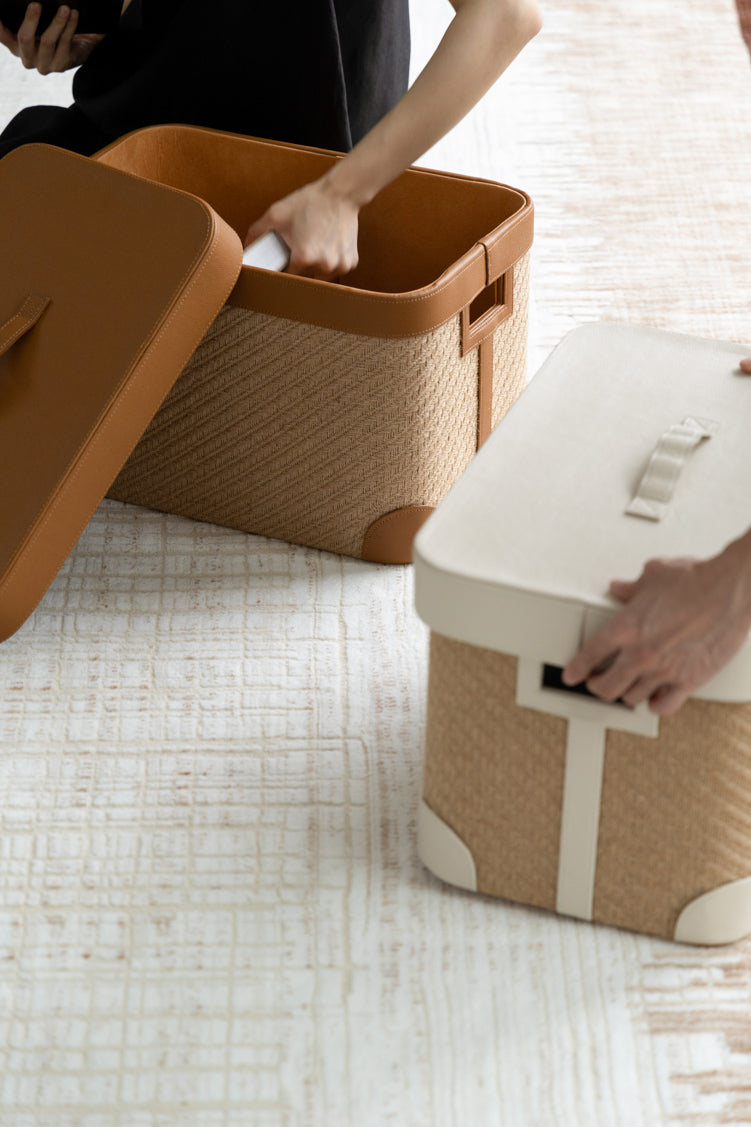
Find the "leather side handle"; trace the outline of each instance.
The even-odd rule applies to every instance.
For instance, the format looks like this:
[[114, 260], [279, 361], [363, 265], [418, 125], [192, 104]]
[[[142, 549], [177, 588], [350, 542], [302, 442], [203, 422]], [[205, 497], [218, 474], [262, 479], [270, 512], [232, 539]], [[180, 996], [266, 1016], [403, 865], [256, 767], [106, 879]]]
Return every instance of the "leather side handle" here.
[[0, 329], [0, 356], [4, 355], [10, 348], [38, 322], [50, 302], [49, 298], [38, 295], [29, 295], [24, 301], [17, 313], [10, 317]]
[[513, 294], [514, 268], [513, 266], [488, 285], [484, 292], [489, 306], [477, 319], [472, 319], [472, 305], [465, 306], [461, 312], [461, 356], [465, 355], [491, 336], [499, 325], [514, 313]]

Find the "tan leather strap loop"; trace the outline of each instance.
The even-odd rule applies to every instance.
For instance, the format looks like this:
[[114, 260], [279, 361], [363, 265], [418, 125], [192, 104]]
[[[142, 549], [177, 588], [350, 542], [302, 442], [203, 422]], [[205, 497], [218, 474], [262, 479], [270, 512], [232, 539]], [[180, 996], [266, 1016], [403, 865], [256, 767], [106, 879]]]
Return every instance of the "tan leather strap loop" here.
[[473, 305], [464, 306], [461, 313], [461, 355], [465, 355], [485, 340], [491, 337], [497, 327], [513, 314], [513, 288], [514, 270], [513, 266], [495, 280], [485, 289], [486, 299], [492, 303], [477, 319], [472, 317]]
[[508, 270], [509, 265], [517, 261], [532, 246], [533, 222], [533, 207], [527, 196], [527, 206], [519, 209], [514, 216], [484, 237], [480, 242], [484, 250], [486, 262], [486, 284], [490, 284]]
[[24, 301], [20, 309], [0, 327], [0, 356], [4, 355], [12, 346], [38, 322], [50, 302], [49, 298], [38, 295], [30, 295]]

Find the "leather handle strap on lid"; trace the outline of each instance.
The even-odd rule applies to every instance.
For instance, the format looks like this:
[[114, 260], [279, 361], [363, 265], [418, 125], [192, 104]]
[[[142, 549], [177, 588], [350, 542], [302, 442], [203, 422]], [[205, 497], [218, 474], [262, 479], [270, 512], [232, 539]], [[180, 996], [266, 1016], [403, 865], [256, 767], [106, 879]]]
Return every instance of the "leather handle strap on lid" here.
[[19, 310], [0, 327], [0, 356], [4, 355], [10, 348], [38, 322], [50, 302], [49, 298], [38, 295], [30, 295], [24, 301]]
[[716, 433], [720, 425], [713, 420], [689, 416], [663, 433], [651, 456], [636, 493], [625, 510], [626, 514], [637, 516], [656, 521], [661, 520], [670, 502], [682, 469], [688, 457], [700, 442]]

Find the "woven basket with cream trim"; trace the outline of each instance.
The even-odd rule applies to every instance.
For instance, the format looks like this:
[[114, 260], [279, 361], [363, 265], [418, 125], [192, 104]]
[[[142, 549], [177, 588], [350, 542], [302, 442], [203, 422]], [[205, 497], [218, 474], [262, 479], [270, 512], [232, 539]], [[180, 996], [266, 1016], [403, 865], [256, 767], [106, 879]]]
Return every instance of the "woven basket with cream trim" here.
[[751, 415], [751, 382], [737, 371], [747, 346], [707, 341], [646, 328], [606, 324], [581, 327], [568, 335], [416, 538], [416, 606], [432, 630], [424, 790], [419, 822], [420, 855], [434, 874], [465, 888], [689, 943], [727, 943], [751, 933], [751, 642], [673, 716], [660, 718], [642, 705], [635, 709], [565, 687], [559, 674], [583, 641], [614, 612], [607, 588], [612, 577], [636, 577], [649, 557], [713, 555], [748, 525], [746, 493], [751, 464], [746, 422]]
[[[413, 168], [384, 190], [361, 214], [360, 266], [342, 285], [244, 267], [232, 295], [111, 488], [110, 497], [190, 517], [361, 558], [384, 562], [408, 562], [415, 532], [467, 466], [477, 449], [524, 387], [532, 205], [525, 193], [496, 183]], [[274, 200], [322, 174], [338, 157], [332, 153], [189, 127], [165, 126], [134, 132], [101, 152], [98, 161], [189, 192], [209, 202], [240, 234]]]

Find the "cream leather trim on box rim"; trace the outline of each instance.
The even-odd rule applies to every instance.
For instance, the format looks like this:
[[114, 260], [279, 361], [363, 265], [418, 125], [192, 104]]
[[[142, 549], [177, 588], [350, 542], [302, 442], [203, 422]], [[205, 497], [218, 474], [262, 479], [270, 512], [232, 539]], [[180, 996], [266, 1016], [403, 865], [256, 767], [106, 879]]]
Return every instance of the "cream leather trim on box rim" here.
[[722, 885], [700, 896], [684, 907], [677, 921], [673, 938], [677, 941], [697, 945], [722, 945], [735, 942], [751, 934], [751, 876]]
[[[418, 615], [432, 630], [449, 638], [500, 652], [529, 657], [564, 666], [580, 646], [584, 616], [589, 611], [602, 612], [615, 611], [617, 604], [576, 601], [448, 572], [428, 561], [421, 550], [425, 532], [435, 517], [431, 517], [416, 538], [413, 553], [415, 572], [415, 604]], [[751, 701], [751, 637], [723, 670], [693, 694], [693, 698], [728, 703], [746, 703]]]

